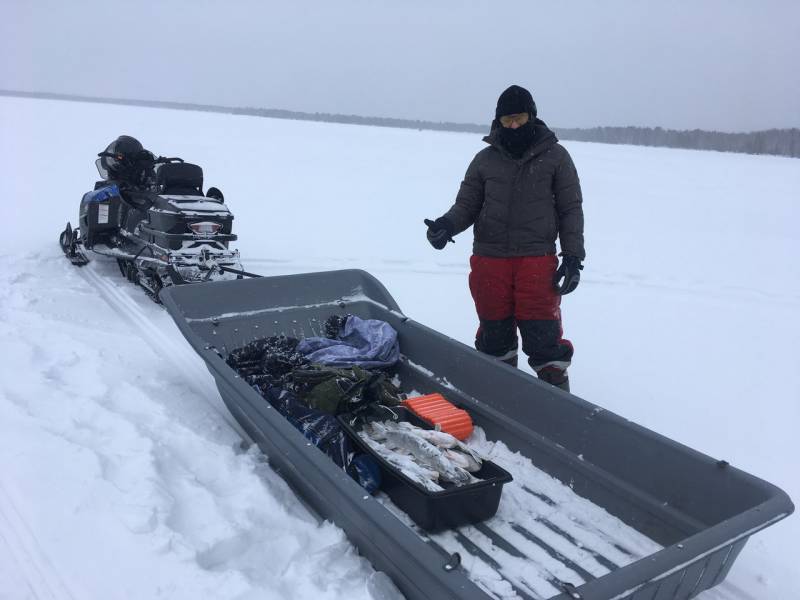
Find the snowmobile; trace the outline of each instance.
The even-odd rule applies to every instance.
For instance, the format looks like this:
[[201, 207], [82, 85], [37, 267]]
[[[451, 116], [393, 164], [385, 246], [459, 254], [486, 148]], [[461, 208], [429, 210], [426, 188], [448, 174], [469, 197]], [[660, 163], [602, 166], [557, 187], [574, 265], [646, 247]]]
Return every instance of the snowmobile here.
[[200, 166], [185, 162], [181, 158], [156, 156], [144, 148], [138, 140], [129, 136], [120, 136], [97, 156], [96, 165], [102, 179], [81, 200], [77, 227], [67, 224], [58, 241], [68, 259], [77, 267], [89, 263], [88, 251], [116, 259], [121, 272], [128, 280], [141, 286], [157, 302], [161, 288], [172, 285], [243, 277], [249, 274], [242, 271], [238, 250], [231, 250], [228, 244], [238, 238], [232, 231], [233, 215], [224, 203], [224, 196], [219, 189], [212, 187], [203, 193], [203, 172]]

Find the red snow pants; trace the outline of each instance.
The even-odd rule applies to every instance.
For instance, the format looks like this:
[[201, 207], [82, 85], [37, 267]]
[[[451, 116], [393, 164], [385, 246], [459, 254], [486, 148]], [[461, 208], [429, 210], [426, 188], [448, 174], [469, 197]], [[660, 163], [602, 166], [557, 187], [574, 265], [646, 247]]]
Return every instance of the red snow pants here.
[[558, 262], [556, 255], [499, 258], [473, 255], [470, 260], [471, 271], [469, 278], [470, 291], [474, 300], [480, 323], [476, 336], [475, 349], [517, 366], [518, 328], [522, 339], [522, 348], [531, 367], [537, 372], [547, 367], [564, 371], [569, 366], [573, 353], [572, 343], [563, 338], [560, 305], [561, 297], [554, 291], [553, 278]]

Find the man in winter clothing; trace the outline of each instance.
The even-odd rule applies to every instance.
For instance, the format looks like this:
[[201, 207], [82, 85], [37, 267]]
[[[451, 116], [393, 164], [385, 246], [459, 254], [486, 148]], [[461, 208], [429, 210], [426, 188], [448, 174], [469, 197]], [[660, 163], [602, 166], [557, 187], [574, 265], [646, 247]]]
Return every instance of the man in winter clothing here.
[[[582, 197], [577, 172], [569, 154], [546, 124], [537, 117], [536, 106], [530, 93], [522, 87], [510, 86], [499, 98], [490, 133], [484, 140], [490, 145], [478, 153], [469, 166], [454, 204], [445, 214], [434, 221], [426, 220], [428, 241], [437, 249], [442, 249], [452, 237], [474, 225], [474, 240], [469, 283], [480, 322], [475, 343], [477, 349], [512, 365], [517, 366], [518, 328], [522, 338], [522, 349], [539, 378], [563, 389], [569, 390], [567, 371], [573, 354], [572, 344], [562, 337], [560, 296], [574, 291], [578, 284], [584, 257]], [[560, 241], [562, 261], [559, 267], [556, 255], [556, 237]]]

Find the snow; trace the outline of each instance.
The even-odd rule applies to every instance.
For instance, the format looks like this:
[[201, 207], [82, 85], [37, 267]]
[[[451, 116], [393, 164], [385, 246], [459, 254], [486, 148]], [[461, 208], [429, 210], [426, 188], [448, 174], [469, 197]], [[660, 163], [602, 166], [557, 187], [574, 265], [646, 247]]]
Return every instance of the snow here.
[[[62, 257], [55, 240], [67, 220], [76, 222], [78, 202], [96, 178], [92, 158], [120, 133], [134, 135], [156, 153], [181, 156], [204, 167], [206, 185], [220, 186], [233, 213], [244, 269], [268, 275], [360, 267], [378, 277], [409, 316], [468, 344], [477, 326], [467, 286], [469, 231], [439, 253], [425, 243], [423, 218], [436, 218], [450, 205], [470, 158], [483, 146], [478, 136], [264, 119], [252, 117], [0, 97], [0, 194], [6, 207], [0, 253], [0, 507], [0, 597], [19, 598], [390, 598], [383, 581], [331, 523], [318, 523], [256, 451], [241, 449], [239, 435], [200, 359], [190, 349], [166, 313], [120, 277], [113, 263], [74, 268]], [[795, 430], [800, 418], [800, 372], [796, 348], [800, 338], [800, 274], [796, 261], [800, 162], [795, 159], [567, 142], [584, 184], [588, 257], [579, 290], [564, 299], [565, 332], [577, 348], [570, 382], [578, 396], [778, 485], [797, 501], [800, 497], [799, 443]], [[702, 595], [704, 600], [800, 597], [795, 561], [800, 520], [795, 516], [753, 536], [724, 584]]]

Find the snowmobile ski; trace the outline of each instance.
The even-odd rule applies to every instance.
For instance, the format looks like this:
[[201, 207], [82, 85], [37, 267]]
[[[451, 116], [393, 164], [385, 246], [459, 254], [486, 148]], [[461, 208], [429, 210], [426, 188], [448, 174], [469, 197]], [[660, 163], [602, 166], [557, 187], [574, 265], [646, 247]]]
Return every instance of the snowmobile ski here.
[[61, 234], [59, 240], [60, 245], [66, 256], [74, 266], [83, 266], [88, 264], [89, 260], [87, 256], [78, 249], [79, 243], [79, 234], [78, 230], [73, 230], [70, 223], [67, 223], [65, 230]]

